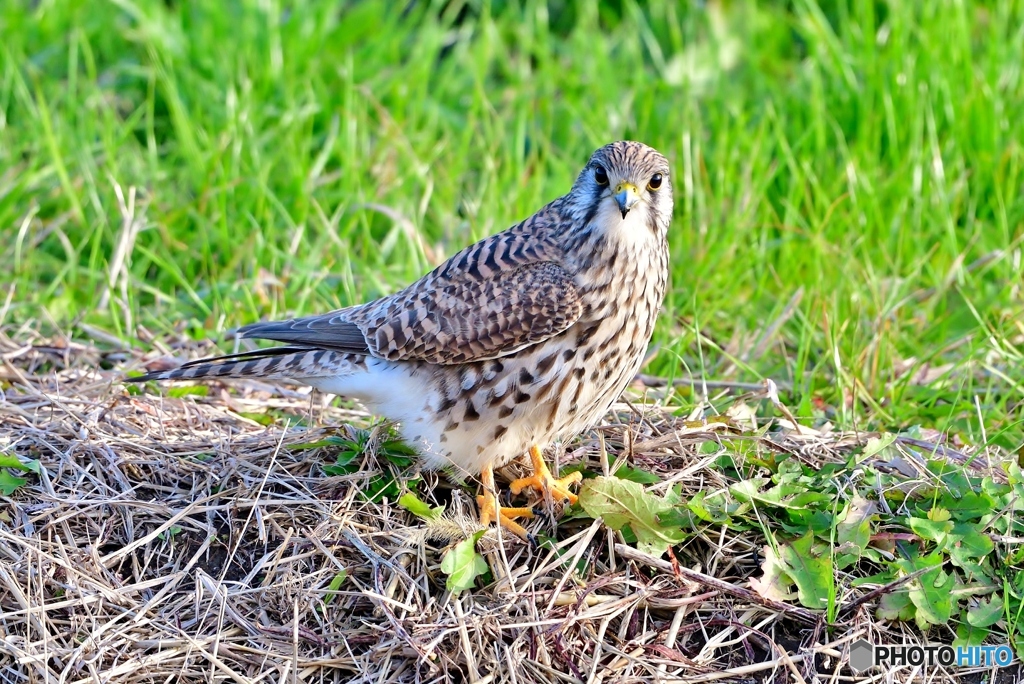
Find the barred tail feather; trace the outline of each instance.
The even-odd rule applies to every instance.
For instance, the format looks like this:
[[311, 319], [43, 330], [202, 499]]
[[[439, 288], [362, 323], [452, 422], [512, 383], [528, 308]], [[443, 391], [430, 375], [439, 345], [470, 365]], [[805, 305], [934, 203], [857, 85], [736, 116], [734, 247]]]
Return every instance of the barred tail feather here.
[[209, 378], [233, 378], [256, 377], [263, 379], [290, 379], [301, 380], [325, 376], [339, 375], [355, 371], [360, 366], [365, 367], [365, 361], [362, 355], [319, 349], [310, 349], [290, 347], [280, 347], [191, 361], [176, 369], [150, 372], [138, 377], [125, 378], [125, 382], [144, 382], [154, 380], [191, 380]]

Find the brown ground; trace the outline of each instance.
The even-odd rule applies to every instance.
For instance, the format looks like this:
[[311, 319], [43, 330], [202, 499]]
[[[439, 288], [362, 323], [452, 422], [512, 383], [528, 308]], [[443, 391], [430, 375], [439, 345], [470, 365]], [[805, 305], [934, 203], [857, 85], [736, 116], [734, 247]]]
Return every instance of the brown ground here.
[[[747, 579], [759, 573], [761, 535], [720, 530], [696, 536], [675, 549], [676, 565], [641, 555], [595, 520], [560, 520], [555, 551], [488, 534], [481, 542], [492, 576], [486, 585], [454, 597], [446, 592], [439, 562], [450, 541], [476, 529], [473, 488], [427, 473], [416, 493], [431, 504], [446, 503], [449, 522], [429, 526], [392, 502], [368, 503], [360, 493], [372, 476], [393, 468], [373, 453], [365, 453], [361, 471], [342, 477], [326, 477], [320, 467], [336, 457], [331, 448], [289, 448], [367, 425], [366, 416], [329, 405], [302, 392], [259, 384], [213, 385], [208, 396], [132, 395], [118, 379], [134, 354], [38, 340], [16, 343], [0, 333], [0, 453], [38, 460], [44, 468], [11, 496], [0, 495], [0, 682], [462, 682], [653, 681], [859, 682], [844, 664], [849, 643], [859, 638], [894, 643], [921, 639], [910, 626], [876, 622], [871, 600], [841, 614], [838, 623], [826, 626], [820, 614], [791, 605], [768, 605], [748, 588]], [[726, 424], [694, 426], [651, 405], [622, 403], [609, 415], [606, 427], [573, 443], [563, 462], [585, 461], [597, 473], [617, 454], [630, 452], [630, 462], [680, 484], [685, 495], [726, 486], [705, 443], [744, 438]], [[864, 442], [868, 435], [781, 430], [754, 442], [759, 449], [788, 451], [823, 463]], [[950, 681], [949, 672], [873, 673], [873, 681]], [[1016, 665], [998, 672], [956, 673], [967, 681], [1021, 681]], [[841, 605], [850, 606], [869, 591], [845, 589]], [[251, 416], [269, 410], [276, 420], [267, 428]], [[347, 574], [335, 593], [328, 587], [340, 572]]]

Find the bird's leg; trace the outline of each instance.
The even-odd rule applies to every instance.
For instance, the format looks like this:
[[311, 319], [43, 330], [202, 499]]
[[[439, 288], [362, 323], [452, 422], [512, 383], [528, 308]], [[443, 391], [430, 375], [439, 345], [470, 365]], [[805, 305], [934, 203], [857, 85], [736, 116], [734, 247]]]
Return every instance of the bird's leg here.
[[559, 479], [554, 478], [544, 461], [539, 446], [533, 445], [529, 450], [534, 471], [533, 475], [513, 481], [510, 486], [512, 494], [518, 494], [527, 487], [532, 487], [541, 492], [544, 497], [550, 496], [554, 500], [561, 500], [566, 499], [571, 503], [577, 503], [578, 497], [569, 488], [570, 484], [579, 483], [582, 479], [582, 473], [578, 471]]
[[487, 526], [493, 521], [507, 529], [523, 539], [528, 540], [530, 535], [521, 525], [515, 522], [512, 518], [521, 517], [532, 518], [534, 514], [531, 508], [504, 508], [500, 507], [497, 497], [492, 466], [489, 464], [482, 469], [481, 478], [484, 490], [482, 495], [477, 496], [477, 501], [480, 512], [480, 521], [482, 525]]

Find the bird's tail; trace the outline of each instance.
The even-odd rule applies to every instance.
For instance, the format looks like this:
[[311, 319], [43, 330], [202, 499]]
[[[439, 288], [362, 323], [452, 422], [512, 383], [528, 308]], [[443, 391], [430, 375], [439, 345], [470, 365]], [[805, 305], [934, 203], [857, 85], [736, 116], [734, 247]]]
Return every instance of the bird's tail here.
[[188, 380], [210, 378], [232, 378], [255, 377], [266, 379], [293, 379], [297, 380], [334, 375], [351, 370], [354, 364], [364, 362], [360, 355], [329, 350], [294, 347], [278, 347], [192, 361], [172, 370], [152, 371], [140, 376], [124, 378], [126, 382], [144, 382], [154, 380]]

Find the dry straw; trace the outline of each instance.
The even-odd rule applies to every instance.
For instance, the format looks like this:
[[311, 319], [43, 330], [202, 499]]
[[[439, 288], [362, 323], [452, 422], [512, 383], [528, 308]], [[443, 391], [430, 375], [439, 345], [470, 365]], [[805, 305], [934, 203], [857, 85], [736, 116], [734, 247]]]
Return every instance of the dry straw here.
[[[334, 459], [330, 448], [292, 449], [367, 422], [366, 415], [327, 404], [303, 392], [259, 384], [213, 385], [208, 396], [131, 395], [118, 380], [133, 354], [20, 334], [18, 343], [0, 332], [0, 452], [38, 460], [44, 469], [10, 497], [0, 496], [0, 682], [512, 682], [849, 682], [854, 678], [844, 662], [849, 643], [862, 636], [876, 642], [916, 640], [921, 637], [904, 625], [875, 622], [867, 587], [838, 597], [848, 609], [828, 628], [818, 612], [762, 599], [747, 586], [758, 573], [760, 538], [721, 529], [678, 546], [673, 560], [655, 559], [635, 551], [597, 521], [561, 519], [556, 550], [536, 548], [492, 531], [480, 543], [492, 573], [489, 585], [457, 596], [446, 593], [439, 562], [447, 545], [476, 529], [470, 489], [427, 473], [419, 495], [448, 507], [445, 522], [428, 525], [389, 501], [369, 503], [361, 493], [371, 477], [391, 467], [368, 452], [362, 471], [343, 477], [326, 477], [320, 467]], [[601, 429], [573, 443], [562, 461], [585, 459], [589, 470], [602, 471], [618, 454], [680, 486], [685, 496], [727, 487], [706, 444], [742, 438], [723, 424], [697, 427], [649, 404], [618, 404]], [[789, 452], [808, 462], [826, 462], [864, 442], [868, 435], [786, 429], [754, 442], [757, 448]], [[906, 669], [873, 675], [871, 681], [947, 681], [949, 672]], [[277, 418], [268, 428], [252, 417], [268, 410]]]

